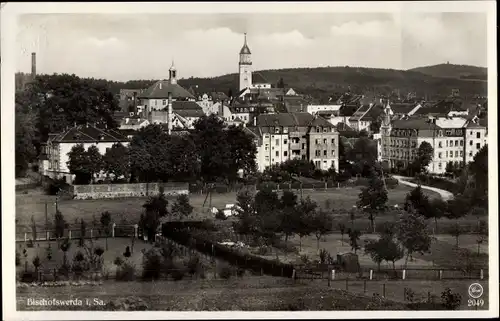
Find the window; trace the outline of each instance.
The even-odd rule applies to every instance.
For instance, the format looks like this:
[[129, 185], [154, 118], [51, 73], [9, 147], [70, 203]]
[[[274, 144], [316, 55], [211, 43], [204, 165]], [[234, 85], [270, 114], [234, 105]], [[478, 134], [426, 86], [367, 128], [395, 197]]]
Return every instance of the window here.
[[162, 103], [164, 105], [166, 105], [166, 100], [163, 100]]
[[463, 157], [463, 151], [460, 151], [460, 157]]
[[455, 157], [458, 157], [458, 151], [455, 151]]
[[460, 145], [462, 148], [463, 144], [463, 140], [460, 140]]
[[323, 139], [323, 144], [327, 144], [327, 139]]
[[473, 146], [473, 142], [474, 141], [470, 140], [470, 146]]
[[481, 148], [481, 144], [480, 143], [476, 143], [476, 148], [479, 149]]
[[439, 170], [440, 169], [442, 169], [442, 163], [438, 163]]
[[278, 127], [275, 128], [275, 133], [280, 133], [280, 128]]
[[318, 169], [320, 166], [321, 162], [319, 161], [315, 161], [315, 165]]
[[335, 152], [333, 149], [331, 152], [331, 156], [335, 156]]
[[288, 133], [288, 128], [286, 127], [283, 128], [283, 133]]
[[438, 148], [442, 148], [442, 142], [439, 142], [438, 147]]
[[316, 146], [317, 145], [319, 145], [319, 140], [317, 138], [315, 141]]
[[470, 153], [469, 151], [469, 156], [472, 157], [473, 155], [472, 150]]
[[446, 147], [448, 147], [448, 141], [446, 141]]
[[459, 146], [458, 145], [458, 140], [455, 140], [455, 147]]
[[320, 156], [320, 150], [316, 150], [315, 153], [316, 156]]
[[302, 144], [302, 149], [305, 149], [305, 143]]
[[331, 142], [332, 145], [336, 144], [335, 143], [335, 139], [332, 139]]
[[438, 158], [442, 158], [442, 154], [440, 151], [438, 154]]
[[279, 146], [279, 139], [276, 139], [275, 141], [275, 145]]
[[287, 151], [284, 151], [284, 156], [287, 157]]
[[283, 144], [287, 144], [287, 139], [284, 139], [284, 140]]
[[279, 156], [279, 151], [276, 151], [275, 154], [277, 156]]
[[479, 139], [481, 135], [480, 136], [480, 132], [477, 132], [476, 134], [476, 138]]
[[324, 150], [324, 151], [323, 155], [326, 156], [327, 156], [327, 150]]

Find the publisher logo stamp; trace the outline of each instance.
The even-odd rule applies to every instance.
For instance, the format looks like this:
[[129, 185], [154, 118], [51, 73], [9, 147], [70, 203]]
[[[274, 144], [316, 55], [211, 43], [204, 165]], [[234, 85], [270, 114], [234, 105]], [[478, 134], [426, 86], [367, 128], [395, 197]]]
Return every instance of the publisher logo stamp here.
[[473, 283], [469, 286], [468, 290], [469, 296], [475, 299], [476, 299], [480, 298], [483, 294], [483, 290], [484, 292], [482, 285], [478, 283]]

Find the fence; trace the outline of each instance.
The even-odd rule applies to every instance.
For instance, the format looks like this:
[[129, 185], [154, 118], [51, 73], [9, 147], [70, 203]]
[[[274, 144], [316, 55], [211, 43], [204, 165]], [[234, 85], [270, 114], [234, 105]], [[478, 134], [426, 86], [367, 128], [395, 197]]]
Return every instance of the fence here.
[[331, 266], [320, 266], [305, 268], [307, 267], [295, 265], [295, 278], [305, 280], [326, 280], [328, 284], [332, 281], [347, 280], [367, 280], [371, 281], [390, 280], [451, 280], [474, 279], [484, 280], [489, 278], [488, 269], [472, 269], [468, 270], [462, 269], [417, 269], [413, 268], [401, 269], [362, 269], [357, 273], [350, 273], [344, 272]]
[[134, 197], [145, 196], [158, 194], [161, 188], [163, 188], [166, 195], [173, 195], [189, 193], [189, 185], [186, 183], [139, 183], [137, 184], [105, 184], [83, 185], [72, 185], [72, 191], [75, 199], [88, 199]]

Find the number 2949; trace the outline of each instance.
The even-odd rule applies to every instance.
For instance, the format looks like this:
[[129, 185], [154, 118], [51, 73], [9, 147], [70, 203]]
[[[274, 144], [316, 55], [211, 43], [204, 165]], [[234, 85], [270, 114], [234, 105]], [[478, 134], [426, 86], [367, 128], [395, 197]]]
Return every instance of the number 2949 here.
[[468, 299], [468, 307], [480, 307], [484, 306], [484, 300], [482, 299]]

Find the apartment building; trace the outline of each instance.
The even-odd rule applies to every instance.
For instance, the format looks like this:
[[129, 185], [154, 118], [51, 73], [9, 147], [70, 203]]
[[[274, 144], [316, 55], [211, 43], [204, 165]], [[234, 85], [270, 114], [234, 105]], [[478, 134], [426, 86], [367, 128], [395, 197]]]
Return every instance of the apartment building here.
[[418, 148], [423, 142], [427, 142], [432, 146], [434, 151], [433, 158], [428, 167], [429, 172], [437, 174], [442, 174], [446, 172], [446, 166], [448, 162], [453, 162], [457, 164], [464, 164], [472, 161], [474, 156], [486, 142], [486, 126], [476, 119], [470, 120], [459, 117], [445, 117], [443, 118], [412, 118], [405, 120], [384, 121], [381, 127], [381, 134], [380, 145], [382, 154], [381, 158], [390, 168], [405, 167], [417, 157]]
[[338, 153], [339, 135], [335, 127], [323, 118], [306, 113], [283, 113], [281, 114], [273, 114], [259, 115], [256, 121], [256, 125], [251, 127], [247, 127], [258, 139], [256, 160], [259, 172], [272, 165], [277, 165], [291, 159], [300, 159], [312, 161], [318, 169], [326, 170], [332, 167], [338, 169]]

